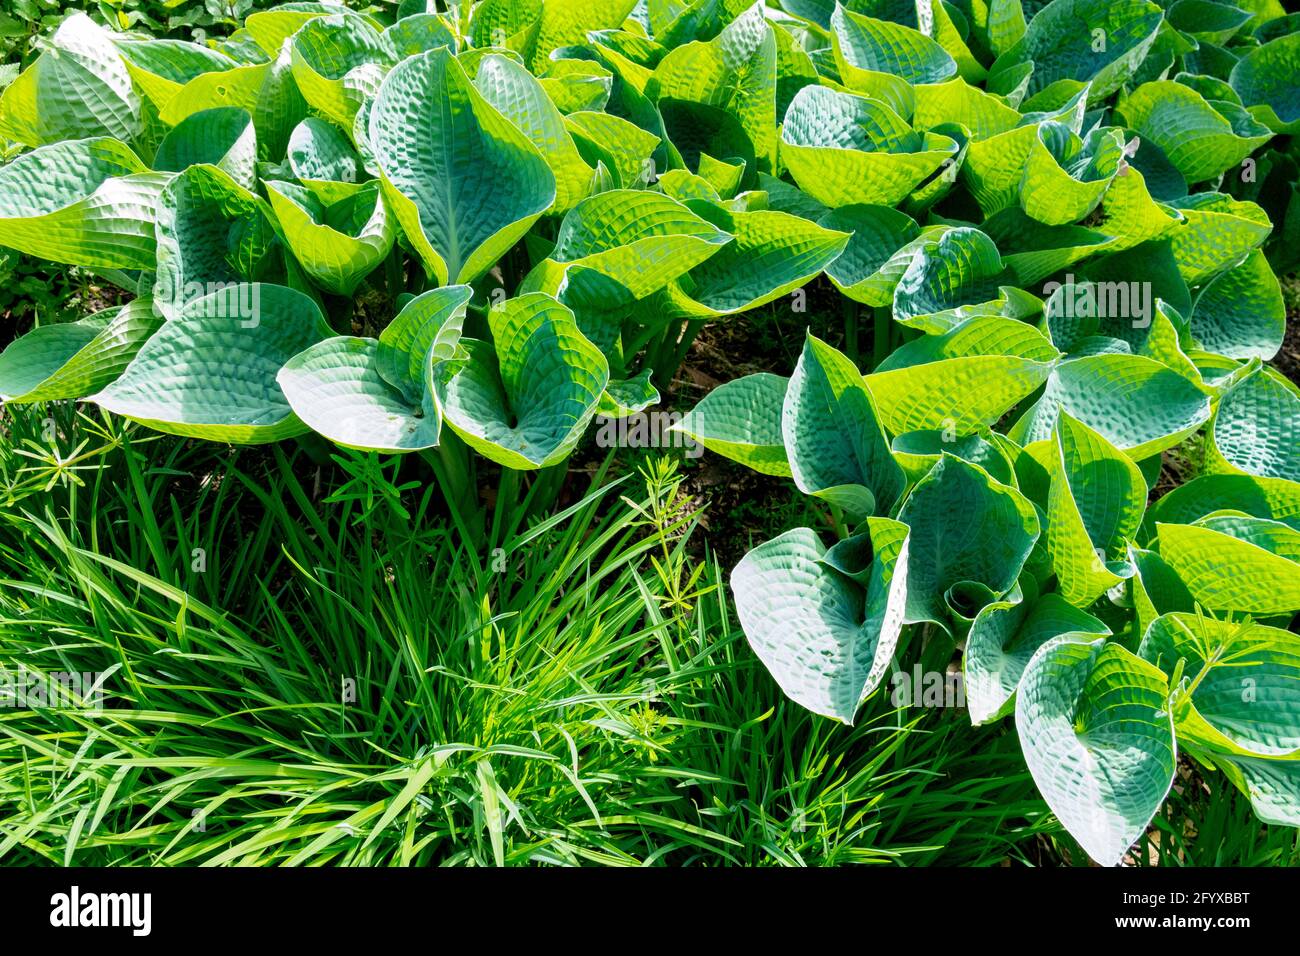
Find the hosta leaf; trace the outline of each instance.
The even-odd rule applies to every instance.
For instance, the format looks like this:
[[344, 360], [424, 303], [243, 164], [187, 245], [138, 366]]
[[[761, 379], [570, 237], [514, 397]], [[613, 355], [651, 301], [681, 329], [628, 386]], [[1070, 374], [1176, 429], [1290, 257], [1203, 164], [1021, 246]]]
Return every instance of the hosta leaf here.
[[1256, 816], [1264, 823], [1295, 827], [1300, 826], [1300, 761], [1236, 757], [1215, 753], [1211, 762], [1207, 755], [1198, 751], [1197, 758], [1216, 766], [1249, 798]]
[[82, 398], [101, 389], [117, 378], [145, 341], [157, 330], [163, 319], [154, 312], [151, 300], [144, 298], [88, 317], [76, 322], [38, 327], [11, 343], [0, 356], [0, 400], [17, 403], [28, 403]]
[[1221, 193], [1199, 193], [1169, 204], [1185, 218], [1186, 226], [1172, 232], [1173, 251], [1181, 272], [1188, 286], [1197, 286], [1238, 262], [1251, 250], [1261, 244], [1271, 231], [1272, 225], [1263, 209], [1254, 203], [1239, 201]]
[[1109, 250], [1114, 238], [1096, 230], [1074, 225], [1051, 226], [1029, 217], [1020, 207], [1008, 207], [990, 217], [979, 228], [994, 241], [1001, 255], [1002, 263], [1010, 270], [1018, 287], [1028, 288], [1084, 259]]
[[1139, 642], [1153, 621], [1163, 614], [1195, 610], [1195, 601], [1175, 570], [1157, 552], [1129, 546], [1128, 558], [1135, 572], [1130, 579], [1129, 592], [1133, 609], [1133, 634]]
[[454, 357], [471, 291], [468, 286], [449, 286], [427, 292], [409, 301], [378, 339], [337, 337], [318, 343], [289, 361], [277, 378], [297, 415], [314, 430], [341, 445], [370, 450], [400, 452], [435, 447], [440, 439], [441, 415], [435, 388], [435, 368]]
[[1172, 490], [1152, 505], [1144, 525], [1148, 538], [1154, 531], [1154, 523], [1189, 524], [1214, 512], [1229, 509], [1257, 517], [1267, 518], [1286, 523], [1300, 530], [1300, 483], [1283, 479], [1237, 474], [1201, 475]]
[[0, 94], [0, 135], [32, 147], [88, 137], [108, 136], [130, 143], [143, 131], [140, 99], [110, 33], [79, 11], [66, 18], [49, 39], [49, 47]]
[[1062, 412], [1058, 419], [1050, 462], [1050, 485], [1047, 501], [1046, 543], [1063, 599], [1072, 604], [1085, 608], [1111, 588], [1133, 575], [1127, 560], [1126, 545], [1140, 527], [1147, 496], [1147, 484], [1136, 464], [1099, 434]]
[[1178, 574], [1192, 595], [1202, 606], [1215, 611], [1237, 611], [1260, 615], [1292, 613], [1300, 608], [1300, 532], [1288, 525], [1267, 519], [1222, 514], [1205, 517], [1190, 525], [1157, 524], [1157, 532], [1160, 554]]
[[929, 429], [948, 429], [955, 435], [963, 435], [998, 421], [1006, 412], [1044, 383], [1060, 354], [1040, 332], [1020, 320], [997, 317], [974, 317], [945, 334], [924, 337], [899, 348], [865, 378], [887, 429], [894, 435]]
[[1029, 216], [1049, 225], [1064, 225], [1083, 219], [1097, 206], [1118, 170], [1124, 146], [1122, 133], [1117, 130], [1096, 130], [1083, 141], [1065, 124], [1050, 121], [1039, 124], [1026, 163], [1020, 195], [1021, 206]]
[[1170, 675], [1180, 666], [1192, 685], [1178, 692], [1172, 709], [1179, 740], [1189, 746], [1247, 757], [1300, 757], [1300, 637], [1287, 631], [1254, 623], [1232, 623], [1185, 612], [1160, 616], [1145, 633], [1138, 653]]
[[750, 645], [788, 697], [813, 712], [851, 724], [859, 703], [877, 686], [887, 671], [903, 623], [909, 543], [907, 526], [884, 518], [869, 518], [867, 532], [855, 544], [866, 581], [864, 587], [826, 562], [827, 552], [812, 529], [797, 528], [751, 550], [733, 571], [731, 580], [737, 612]]
[[1218, 471], [1300, 481], [1300, 397], [1292, 385], [1268, 370], [1260, 370], [1244, 378], [1226, 392], [1218, 404], [1211, 427], [1210, 465]]
[[1145, 0], [1052, 0], [1032, 18], [1023, 37], [994, 63], [989, 75], [989, 91], [1003, 93], [1013, 88], [1028, 67], [1031, 71], [1026, 92], [1031, 97], [1062, 81], [1069, 80], [1091, 84], [1089, 100], [1096, 103], [1116, 90], [1132, 75], [1154, 41], [1163, 18], [1161, 8]]
[[1085, 87], [1056, 109], [1041, 113], [1026, 114], [1014, 128], [971, 140], [959, 174], [986, 216], [1018, 203], [1024, 179], [1024, 170], [1039, 136], [1037, 127], [1044, 122], [1061, 123], [1077, 134], [1081, 128], [1089, 91]]
[[457, 285], [431, 290], [408, 301], [380, 335], [377, 364], [378, 373], [390, 384], [401, 391], [412, 403], [420, 404], [429, 386], [426, 378], [427, 358], [435, 365], [453, 359], [460, 339], [467, 307], [473, 291], [469, 286]]
[[1159, 147], [1190, 184], [1213, 179], [1236, 165], [1273, 136], [1268, 128], [1259, 126], [1247, 117], [1243, 129], [1238, 129], [1197, 92], [1182, 84], [1171, 81], [1156, 81], [1143, 84], [1130, 94], [1121, 105], [1126, 122], [1144, 139], [1150, 140]]
[[157, 211], [157, 274], [154, 289], [155, 306], [166, 318], [173, 318], [187, 301], [206, 294], [225, 284], [260, 280], [278, 257], [272, 254], [280, 247], [266, 202], [244, 188], [215, 166], [197, 165], [175, 176], [162, 192]]
[[603, 111], [608, 104], [613, 88], [613, 76], [609, 70], [595, 62], [576, 60], [561, 60], [552, 63], [546, 76], [537, 78], [541, 87], [562, 114], [584, 111]]
[[1156, 360], [1131, 354], [1109, 353], [1081, 357], [1061, 362], [1052, 372], [1043, 395], [1015, 424], [1007, 434], [1022, 446], [1050, 437], [1062, 409], [1137, 461], [1177, 445], [1210, 417], [1210, 399], [1192, 383]]
[[912, 218], [890, 207], [874, 205], [852, 205], [829, 211], [816, 220], [822, 227], [851, 234], [844, 251], [825, 269], [827, 275], [842, 293], [855, 301], [874, 306], [888, 305], [892, 301], [894, 289], [921, 243], [922, 230]]
[[689, 316], [715, 316], [745, 311], [773, 301], [802, 286], [831, 264], [843, 251], [850, 237], [789, 214], [767, 210], [733, 212], [707, 202], [691, 201], [689, 207], [735, 238], [680, 279], [680, 294], [671, 286], [673, 304]]
[[1163, 237], [1174, 232], [1181, 222], [1177, 212], [1153, 199], [1142, 173], [1135, 166], [1126, 166], [1118, 171], [1107, 190], [1101, 209], [1101, 216], [1094, 228], [1115, 238], [1109, 246], [1109, 251], [1118, 252], [1133, 248], [1145, 242]]
[[384, 70], [397, 60], [397, 56], [390, 40], [364, 17], [352, 14], [338, 14], [311, 19], [294, 34], [289, 47], [293, 78], [306, 101], [324, 116], [345, 127], [351, 126], [360, 103], [356, 93], [348, 88], [345, 78], [354, 71], [372, 68]]
[[275, 441], [304, 431], [275, 379], [280, 368], [294, 356], [330, 333], [316, 304], [303, 294], [280, 286], [241, 283], [191, 301], [146, 342], [118, 380], [89, 398], [106, 409], [167, 433], [239, 444], [252, 444]]
[[1068, 634], [1048, 642], [1035, 653], [1021, 678], [1015, 708], [1017, 729], [1028, 768], [1050, 809], [1096, 863], [1115, 866], [1144, 831], [1171, 788], [1177, 755], [1172, 723], [1166, 703], [1167, 679], [1157, 668], [1116, 644], [1100, 639], [1088, 643]]
[[997, 248], [989, 237], [977, 229], [963, 227], [949, 230], [933, 241], [921, 245], [894, 290], [893, 309], [895, 319], [903, 324], [933, 332], [947, 331], [961, 321], [955, 311], [961, 306], [987, 302], [999, 296], [998, 279], [1004, 268]]
[[494, 343], [465, 339], [470, 354], [467, 362], [444, 363], [438, 390], [447, 423], [472, 447], [497, 463], [515, 469], [533, 469], [553, 465], [568, 456], [591, 420], [609, 380], [608, 362], [598, 349], [581, 334], [570, 310], [545, 294], [529, 293], [494, 307], [489, 317]]
[[161, 171], [180, 172], [195, 164], [210, 164], [222, 169], [238, 184], [251, 191], [257, 185], [257, 141], [251, 115], [245, 109], [228, 107], [201, 111], [188, 116], [162, 139], [154, 158], [153, 167]]
[[781, 134], [780, 156], [798, 186], [819, 202], [831, 207], [865, 203], [896, 204], [958, 152], [957, 142], [944, 135], [913, 130], [894, 111], [879, 101], [818, 86], [806, 86], [796, 94], [785, 116]]
[[397, 23], [383, 31], [384, 43], [390, 47], [398, 59], [421, 54], [428, 50], [443, 46], [455, 53], [459, 46], [457, 35], [448, 24], [447, 17], [431, 12], [402, 17]]
[[1232, 68], [1229, 82], [1251, 113], [1275, 133], [1293, 135], [1300, 130], [1300, 97], [1296, 82], [1297, 68], [1300, 64], [1300, 33], [1292, 33], [1272, 40], [1247, 52]]
[[92, 138], [52, 144], [24, 154], [0, 169], [0, 231], [4, 245], [51, 261], [95, 268], [124, 269], [153, 269], [155, 255], [154, 218], [168, 174], [150, 173], [130, 149], [112, 138]]
[[598, 405], [597, 414], [607, 419], [628, 417], [660, 403], [663, 399], [651, 380], [652, 370], [644, 369], [634, 377], [621, 379], [611, 379], [607, 385]]
[[[776, 114], [777, 52], [773, 29], [764, 16], [764, 4], [759, 1], [737, 17], [712, 40], [692, 42], [671, 50], [657, 66], [645, 89], [646, 96], [663, 106], [665, 101], [693, 103], [724, 111], [735, 118], [748, 142], [746, 151], [757, 159], [761, 169], [771, 169], [776, 151]], [[669, 136], [690, 166], [696, 150], [684, 149], [670, 123]]]
[[555, 201], [555, 179], [541, 154], [515, 126], [493, 108], [474, 88], [461, 67], [444, 47], [404, 61], [388, 74], [369, 113], [369, 141], [383, 168], [386, 193], [401, 226], [430, 273], [444, 283], [472, 281], [488, 270]]
[[983, 608], [976, 617], [967, 637], [963, 661], [963, 677], [971, 723], [977, 725], [1001, 719], [1013, 710], [1013, 698], [1025, 669], [1035, 652], [1048, 641], [1067, 634], [1089, 639], [1095, 635], [1107, 635], [1111, 632], [1102, 621], [1068, 603], [1059, 594], [1049, 593], [1035, 599], [994, 602]]
[[857, 368], [840, 352], [809, 334], [785, 395], [780, 428], [794, 481], [801, 491], [825, 499], [858, 518], [877, 513], [888, 513], [901, 493], [905, 482], [902, 468], [893, 460], [871, 397]]
[[1039, 522], [1033, 505], [1018, 490], [995, 482], [983, 469], [946, 453], [907, 496], [897, 518], [911, 528], [907, 581], [906, 619], [909, 623], [931, 621], [946, 627], [950, 613], [972, 618], [980, 608], [1013, 588], [1039, 534]]
[[550, 167], [556, 182], [556, 196], [551, 212], [565, 213], [590, 192], [593, 170], [582, 157], [565, 126], [563, 117], [537, 80], [521, 66], [503, 56], [489, 55], [481, 61], [473, 84], [485, 100], [517, 127], [539, 151]]
[[587, 0], [544, 0], [531, 47], [528, 64], [535, 74], [542, 72], [551, 52], [558, 48], [585, 42], [590, 31], [619, 28], [635, 6], [635, 0], [609, 0], [599, 3], [592, 3]]
[[117, 48], [137, 89], [161, 111], [187, 82], [202, 74], [233, 69], [236, 64], [231, 58], [217, 51], [198, 44], [172, 39], [130, 39], [116, 40]]
[[914, 87], [915, 107], [912, 122], [917, 129], [928, 129], [955, 121], [966, 127], [975, 141], [1013, 130], [1021, 123], [1022, 115], [1001, 98], [969, 84], [960, 77], [945, 82], [930, 84], [918, 84]]
[[782, 434], [782, 410], [790, 379], [768, 373], [756, 373], [723, 384], [712, 390], [682, 420], [676, 428], [713, 452], [736, 461], [764, 474], [791, 477], [791, 471]]
[[898, 435], [890, 445], [893, 457], [903, 469], [909, 481], [918, 481], [935, 465], [943, 454], [947, 453], [983, 468], [996, 481], [1014, 486], [1016, 482], [1013, 461], [1004, 445], [1008, 444], [1005, 438], [986, 430], [955, 438], [952, 432], [941, 429], [930, 429]]
[[1217, 44], [1225, 43], [1252, 18], [1250, 13], [1233, 5], [1205, 0], [1177, 0], [1167, 9], [1167, 18], [1170, 26], [1197, 39]]
[[273, 161], [282, 156], [293, 129], [307, 115], [307, 105], [293, 78], [289, 52], [286, 48], [276, 59], [266, 63], [236, 67], [227, 71], [203, 73], [188, 81], [167, 103], [159, 115], [163, 123], [174, 126], [195, 112], [221, 107], [236, 107], [245, 109], [252, 115], [261, 156]]
[[1286, 313], [1280, 285], [1262, 252], [1256, 248], [1242, 261], [1210, 281], [1199, 293], [1190, 316], [1190, 331], [1203, 348], [1216, 353], [1240, 359], [1255, 357], [1265, 360], [1273, 358], [1281, 347], [1286, 329]]
[[834, 53], [841, 80], [852, 90], [884, 101], [899, 113], [910, 115], [916, 107], [913, 84], [937, 84], [957, 76], [957, 64], [941, 46], [925, 34], [898, 23], [859, 15], [837, 4], [830, 20]]
[[644, 185], [653, 178], [654, 163], [651, 157], [661, 142], [659, 137], [618, 116], [594, 111], [580, 111], [564, 116], [565, 124], [589, 164], [594, 166], [602, 162], [619, 188], [633, 188]]
[[327, 292], [350, 296], [363, 279], [386, 258], [394, 241], [395, 229], [381, 196], [379, 184], [372, 182], [355, 193], [326, 207], [309, 190], [294, 184], [267, 180], [265, 184], [270, 203], [293, 255], [311, 277]]
[[328, 2], [292, 2], [278, 5], [274, 9], [253, 12], [246, 19], [244, 27], [267, 56], [274, 57], [280, 52], [285, 41], [311, 20], [325, 16], [346, 14], [348, 10], [344, 4]]
[[730, 235], [688, 207], [670, 197], [642, 190], [610, 190], [580, 201], [563, 219], [551, 258], [564, 266], [592, 270], [617, 282], [631, 299], [642, 299], [711, 257], [732, 240]]
[[474, 46], [503, 48], [522, 41], [522, 36], [528, 28], [534, 25], [542, 14], [543, 0], [486, 0], [475, 5], [471, 15], [469, 36]]
[[308, 117], [295, 127], [290, 137], [286, 159], [293, 174], [300, 182], [314, 193], [320, 202], [330, 205], [356, 192], [365, 176], [361, 158], [346, 135], [336, 126], [318, 117]]
[[289, 359], [276, 378], [296, 416], [308, 427], [341, 446], [385, 452], [414, 451], [438, 445], [441, 421], [435, 403], [414, 404], [379, 374], [379, 345], [374, 339], [336, 336], [315, 344]]

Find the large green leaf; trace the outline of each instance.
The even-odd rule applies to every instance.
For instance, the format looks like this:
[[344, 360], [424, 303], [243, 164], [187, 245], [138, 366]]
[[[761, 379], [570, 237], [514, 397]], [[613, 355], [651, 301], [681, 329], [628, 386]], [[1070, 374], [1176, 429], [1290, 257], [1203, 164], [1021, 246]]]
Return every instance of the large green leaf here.
[[528, 293], [495, 306], [488, 315], [494, 343], [465, 339], [469, 360], [443, 363], [437, 388], [446, 421], [473, 449], [504, 466], [517, 469], [534, 469], [555, 464], [567, 457], [594, 416], [609, 379], [608, 363], [600, 350], [581, 334], [570, 309], [543, 293]]
[[117, 378], [143, 344], [158, 328], [163, 319], [154, 312], [152, 301], [144, 297], [75, 322], [37, 327], [10, 344], [0, 356], [0, 401], [18, 403], [28, 403], [82, 398], [101, 389]]
[[866, 532], [827, 551], [811, 528], [797, 528], [751, 550], [734, 569], [731, 580], [739, 618], [751, 646], [787, 696], [809, 710], [851, 724], [860, 702], [877, 686], [886, 673], [902, 626], [906, 568], [909, 563], [907, 526], [885, 518], [871, 518]]
[[528, 64], [534, 73], [541, 73], [552, 52], [558, 48], [581, 43], [586, 40], [589, 32], [620, 27], [636, 5], [636, 0], [606, 0], [600, 3], [592, 3], [587, 0], [544, 0], [539, 18], [535, 24], [530, 43]]
[[1145, 634], [1138, 653], [1170, 675], [1180, 671], [1189, 683], [1176, 689], [1172, 710], [1179, 741], [1187, 746], [1247, 757], [1300, 757], [1300, 637], [1286, 630], [1249, 622], [1233, 623], [1190, 613], [1174, 613], [1156, 619]]
[[1046, 508], [1047, 514], [1046, 543], [1062, 597], [1070, 603], [1085, 608], [1111, 588], [1131, 576], [1126, 547], [1140, 526], [1147, 498], [1147, 485], [1136, 463], [1099, 434], [1062, 412], [1058, 418], [1049, 465], [1050, 483]]
[[911, 528], [910, 557], [907, 566], [906, 620], [910, 623], [928, 621], [946, 626], [951, 613], [970, 618], [987, 603], [1012, 590], [1040, 532], [1039, 522], [1033, 505], [1017, 489], [997, 483], [982, 468], [945, 453], [930, 471], [909, 493], [897, 517]]
[[1084, 642], [1074, 635], [1066, 635], [1044, 644], [1033, 656], [1020, 681], [1015, 708], [1017, 729], [1028, 768], [1050, 809], [1094, 861], [1106, 866], [1119, 864], [1131, 845], [1142, 835], [1171, 787], [1178, 756], [1167, 702], [1167, 679], [1157, 668], [1118, 645], [1102, 639]]
[[683, 204], [667, 196], [643, 190], [611, 190], [590, 197], [578, 203], [563, 220], [550, 258], [565, 268], [556, 271], [556, 277], [577, 268], [591, 270], [610, 279], [626, 290], [628, 299], [640, 299], [660, 289], [708, 259], [732, 240], [730, 235]]
[[34, 147], [72, 139], [106, 136], [130, 142], [142, 133], [141, 101], [110, 33], [92, 21], [85, 13], [77, 11], [63, 21], [35, 61], [0, 94], [0, 136]]
[[[756, 2], [711, 40], [688, 43], [671, 50], [656, 67], [646, 86], [645, 94], [663, 108], [668, 101], [697, 104], [724, 112], [735, 119], [748, 142], [746, 151], [757, 159], [760, 168], [770, 170], [775, 162], [777, 117], [776, 112], [777, 48], [773, 28], [765, 19], [763, 2]], [[683, 140], [670, 122], [669, 135], [689, 165], [694, 165]]]
[[366, 175], [362, 160], [350, 140], [338, 127], [318, 117], [308, 117], [295, 127], [289, 139], [286, 160], [290, 169], [299, 182], [313, 192], [322, 203], [330, 205], [356, 192]]
[[162, 110], [187, 82], [202, 74], [233, 69], [237, 65], [230, 57], [218, 51], [199, 44], [173, 39], [122, 38], [115, 38], [118, 51], [137, 88], [158, 110]]
[[245, 189], [254, 190], [257, 183], [257, 139], [251, 115], [245, 109], [236, 107], [220, 107], [191, 114], [175, 127], [162, 139], [154, 156], [153, 167], [158, 171], [181, 172], [192, 165], [205, 164], [217, 166]]
[[1204, 349], [1238, 359], [1259, 358], [1265, 360], [1273, 358], [1281, 347], [1286, 332], [1286, 313], [1280, 285], [1263, 252], [1257, 249], [1249, 253], [1245, 259], [1213, 279], [1199, 291], [1190, 318], [1190, 331]]
[[1016, 319], [977, 316], [941, 335], [927, 336], [900, 347], [865, 378], [887, 429], [895, 435], [930, 429], [948, 430], [958, 437], [997, 422], [1004, 414], [1045, 382], [1060, 354], [1039, 331]]
[[318, 343], [293, 357], [278, 374], [278, 381], [298, 417], [312, 429], [339, 444], [354, 448], [390, 452], [405, 452], [437, 446], [440, 438], [441, 416], [435, 385], [438, 366], [454, 357], [472, 290], [466, 286], [449, 286], [424, 293], [408, 302], [377, 339], [336, 336]]
[[1157, 524], [1157, 536], [1161, 556], [1177, 573], [1193, 596], [1202, 606], [1215, 611], [1230, 611], [1261, 615], [1288, 614], [1300, 609], [1300, 532], [1286, 523], [1226, 513], [1208, 516], [1188, 525]]
[[1124, 147], [1123, 133], [1115, 129], [1096, 129], [1083, 140], [1066, 125], [1052, 120], [1038, 125], [1026, 162], [1020, 193], [1020, 205], [1030, 217], [1049, 225], [1064, 225], [1082, 220], [1097, 207], [1118, 170]]
[[555, 201], [555, 179], [545, 160], [524, 134], [483, 98], [445, 47], [403, 61], [386, 76], [369, 114], [369, 142], [383, 169], [386, 195], [404, 232], [432, 275], [442, 281], [470, 282], [485, 273]]
[[999, 296], [998, 282], [1004, 267], [997, 248], [987, 235], [975, 228], [961, 227], [946, 231], [935, 239], [921, 244], [894, 290], [893, 311], [895, 319], [903, 324], [931, 332], [946, 332], [967, 318], [960, 311], [962, 306], [982, 304]]
[[1161, 8], [1146, 0], [1053, 0], [1035, 14], [1021, 39], [994, 62], [988, 77], [991, 92], [1008, 93], [1028, 76], [1027, 95], [1032, 96], [1069, 81], [1092, 84], [1088, 99], [1096, 103], [1116, 90], [1132, 76], [1155, 40], [1163, 18]]
[[723, 384], [713, 389], [675, 427], [712, 451], [766, 474], [790, 477], [791, 471], [782, 434], [782, 411], [790, 379], [768, 373], [755, 373]]
[[277, 58], [268, 62], [236, 67], [230, 70], [205, 72], [189, 79], [161, 110], [160, 119], [172, 127], [196, 112], [221, 107], [237, 107], [247, 110], [252, 115], [261, 156], [268, 160], [277, 160], [282, 156], [292, 131], [307, 114], [307, 105], [293, 77], [289, 49], [284, 49]]
[[1271, 370], [1261, 369], [1241, 379], [1225, 393], [1216, 409], [1211, 427], [1210, 463], [1218, 471], [1300, 481], [1300, 396], [1295, 387]]
[[1022, 446], [1049, 438], [1063, 409], [1137, 462], [1176, 445], [1199, 428], [1210, 416], [1210, 399], [1192, 383], [1160, 362], [1143, 356], [1111, 352], [1062, 361], [1052, 372], [1043, 395], [1012, 427], [1007, 434]]
[[292, 357], [330, 333], [316, 304], [304, 294], [279, 286], [243, 282], [190, 301], [146, 342], [118, 380], [89, 398], [105, 409], [171, 434], [239, 444], [254, 444], [279, 440], [305, 431], [276, 380], [277, 373]]
[[1014, 695], [1026, 667], [1036, 651], [1048, 641], [1066, 634], [1079, 635], [1086, 640], [1091, 635], [1109, 635], [1109, 630], [1102, 621], [1068, 603], [1059, 594], [1049, 593], [1036, 598], [1028, 596], [1020, 600], [997, 601], [986, 606], [978, 613], [967, 636], [963, 658], [963, 679], [971, 723], [977, 725], [998, 720], [1012, 711]]
[[1141, 136], [1158, 146], [1190, 184], [1214, 179], [1227, 170], [1240, 165], [1243, 160], [1272, 137], [1270, 130], [1245, 116], [1235, 124], [1222, 113], [1231, 105], [1208, 102], [1196, 91], [1181, 83], [1163, 80], [1146, 83], [1134, 90], [1123, 102], [1121, 107], [1127, 124]]
[[395, 236], [395, 228], [385, 206], [378, 183], [373, 182], [330, 206], [325, 206], [307, 189], [296, 184], [267, 180], [265, 184], [270, 203], [291, 251], [306, 272], [325, 290], [335, 294], [351, 296], [363, 279], [387, 257]]
[[368, 86], [372, 86], [397, 59], [396, 51], [387, 37], [372, 25], [367, 18], [352, 14], [336, 14], [309, 20], [293, 36], [289, 48], [293, 78], [301, 93], [311, 107], [329, 119], [346, 127], [351, 126]]
[[1184, 279], [1189, 287], [1200, 285], [1237, 263], [1269, 236], [1272, 224], [1264, 210], [1253, 202], [1236, 200], [1222, 193], [1198, 193], [1170, 204], [1186, 221], [1185, 227], [1171, 232], [1174, 255]]
[[480, 63], [473, 82], [479, 93], [529, 139], [548, 163], [556, 182], [556, 196], [551, 212], [565, 213], [590, 192], [594, 170], [583, 158], [564, 124], [564, 118], [538, 81], [523, 67], [504, 56], [488, 55]]
[[795, 216], [771, 210], [737, 211], [697, 199], [687, 204], [693, 211], [707, 218], [719, 229], [735, 238], [706, 260], [691, 270], [669, 289], [672, 304], [687, 316], [710, 317], [746, 311], [783, 297], [811, 280], [837, 259], [848, 243], [849, 236]]
[[816, 200], [830, 207], [867, 203], [895, 205], [957, 153], [959, 145], [951, 138], [934, 132], [915, 132], [894, 110], [876, 100], [820, 86], [806, 86], [796, 94], [787, 111], [781, 133], [780, 156], [797, 185]]
[[1218, 510], [1235, 510], [1257, 517], [1268, 518], [1290, 524], [1300, 530], [1300, 483], [1281, 479], [1238, 474], [1216, 474], [1199, 476], [1167, 493], [1150, 508], [1144, 527], [1147, 537], [1154, 533], [1154, 521], [1187, 525]]
[[900, 114], [909, 115], [915, 110], [916, 100], [912, 87], [916, 84], [937, 84], [957, 76], [957, 64], [941, 45], [921, 32], [899, 23], [862, 16], [837, 4], [831, 18], [832, 37], [835, 60], [842, 81], [852, 90], [884, 101]]
[[280, 247], [268, 203], [235, 182], [227, 173], [212, 165], [196, 165], [173, 177], [162, 192], [156, 214], [157, 256], [154, 296], [155, 306], [167, 319], [176, 316], [188, 301], [215, 292], [222, 285], [260, 280], [279, 259], [275, 253]]
[[799, 490], [831, 502], [857, 518], [889, 511], [905, 486], [903, 471], [891, 456], [888, 441], [880, 426], [873, 400], [856, 366], [840, 352], [809, 334], [785, 394], [781, 420], [781, 432], [792, 475]]
[[169, 174], [151, 173], [128, 147], [110, 138], [91, 138], [51, 144], [24, 154], [0, 169], [0, 231], [4, 245], [51, 261], [95, 268], [124, 269], [153, 269], [155, 256], [154, 218]]
[[1300, 94], [1296, 79], [1300, 64], [1300, 33], [1292, 33], [1272, 40], [1245, 53], [1233, 67], [1229, 81], [1243, 103], [1257, 119], [1276, 133], [1293, 135], [1300, 130]]
[[[922, 230], [912, 218], [890, 207], [875, 205], [853, 205], [825, 212], [817, 221], [823, 227], [851, 234], [844, 250], [824, 271], [844, 295], [859, 302], [877, 307], [887, 305], [892, 301], [895, 287], [923, 242]], [[933, 227], [931, 234], [942, 231], [943, 227]]]

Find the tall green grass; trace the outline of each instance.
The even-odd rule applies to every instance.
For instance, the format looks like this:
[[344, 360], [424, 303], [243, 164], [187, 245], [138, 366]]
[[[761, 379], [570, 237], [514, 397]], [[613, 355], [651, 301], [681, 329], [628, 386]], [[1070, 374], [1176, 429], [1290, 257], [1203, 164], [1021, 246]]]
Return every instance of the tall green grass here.
[[787, 705], [750, 653], [730, 613], [719, 564], [689, 545], [700, 515], [684, 502], [674, 466], [663, 462], [614, 484], [598, 473], [588, 496], [542, 523], [494, 521], [488, 547], [472, 552], [448, 525], [427, 482], [407, 480], [390, 461], [352, 456], [322, 468], [300, 451], [216, 452], [61, 408], [7, 422], [0, 462], [0, 669], [105, 673], [103, 709], [0, 709], [0, 863], [273, 865], [994, 863], [1021, 858], [1050, 824], [1010, 736], [965, 727], [964, 712], [895, 711], [883, 697], [849, 730]]

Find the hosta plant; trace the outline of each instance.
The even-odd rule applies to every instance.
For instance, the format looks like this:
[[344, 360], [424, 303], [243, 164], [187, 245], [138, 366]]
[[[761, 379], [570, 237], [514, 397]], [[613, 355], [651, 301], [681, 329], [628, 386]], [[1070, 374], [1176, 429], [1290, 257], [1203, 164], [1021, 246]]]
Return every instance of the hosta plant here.
[[[0, 397], [12, 403], [81, 399], [165, 433], [240, 444], [316, 435], [347, 448], [427, 455], [451, 499], [465, 495], [474, 452], [509, 470], [553, 469], [575, 451], [596, 416], [629, 416], [656, 404], [701, 328], [790, 302], [793, 366], [722, 383], [679, 426], [706, 448], [793, 483], [827, 517], [826, 528], [794, 528], [751, 550], [731, 577], [738, 614], [754, 650], [794, 702], [847, 723], [904, 653], [962, 667], [973, 722], [1014, 718], [1030, 770], [1050, 807], [1095, 861], [1117, 863], [1153, 818], [1184, 754], [1243, 789], [1265, 821], [1300, 825], [1300, 390], [1272, 365], [1287, 328], [1278, 274], [1295, 264], [1299, 31], [1275, 2], [923, 1], [495, 0], [447, 5], [406, 0], [382, 15], [328, 3], [291, 3], [251, 13], [230, 36], [198, 45], [68, 15], [0, 95], [0, 246], [93, 272], [122, 293], [105, 311], [31, 330], [0, 354]], [[804, 332], [808, 286], [845, 315], [845, 348]], [[1194, 478], [1170, 489], [1161, 461], [1195, 459]], [[869, 355], [856, 346], [863, 315], [873, 331]]]

